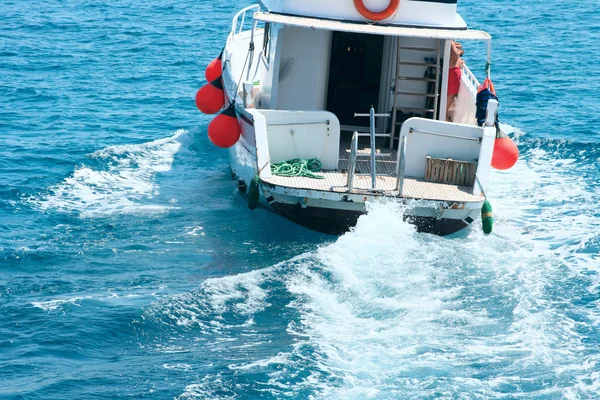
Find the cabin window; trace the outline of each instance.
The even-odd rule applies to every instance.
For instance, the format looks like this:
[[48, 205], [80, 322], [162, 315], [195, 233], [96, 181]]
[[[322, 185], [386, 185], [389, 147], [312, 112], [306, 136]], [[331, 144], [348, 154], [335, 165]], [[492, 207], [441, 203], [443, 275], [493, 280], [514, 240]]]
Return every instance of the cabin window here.
[[267, 64], [269, 63], [270, 55], [270, 47], [271, 25], [270, 23], [266, 23], [264, 29], [263, 53], [263, 55]]

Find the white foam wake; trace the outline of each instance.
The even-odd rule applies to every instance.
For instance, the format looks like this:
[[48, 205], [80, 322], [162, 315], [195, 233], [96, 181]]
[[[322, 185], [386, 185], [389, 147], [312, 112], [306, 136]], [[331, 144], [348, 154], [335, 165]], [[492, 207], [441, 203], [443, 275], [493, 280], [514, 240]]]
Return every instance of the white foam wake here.
[[67, 304], [78, 305], [77, 302], [84, 299], [91, 298], [87, 296], [85, 297], [74, 297], [67, 299], [57, 299], [45, 301], [35, 301], [30, 303], [35, 307], [45, 311], [54, 311]]
[[70, 212], [74, 211], [85, 217], [120, 213], [161, 212], [174, 206], [163, 204], [153, 204], [152, 199], [159, 194], [159, 188], [155, 180], [157, 174], [167, 172], [171, 169], [175, 154], [182, 150], [182, 145], [190, 140], [187, 130], [178, 130], [172, 136], [141, 144], [109, 146], [88, 156], [96, 166], [83, 165], [76, 169], [73, 174], [62, 182], [50, 188], [47, 196], [32, 201], [45, 210], [52, 209]]
[[[401, 219], [403, 210], [392, 204], [375, 204], [352, 231], [317, 251], [251, 275], [246, 274], [209, 281], [212, 294], [202, 293], [201, 309], [219, 314], [243, 309], [246, 322], [263, 312], [275, 286], [282, 284], [291, 302], [285, 306], [298, 313], [287, 325], [287, 334], [295, 339], [285, 350], [266, 357], [228, 363], [230, 374], [220, 373], [189, 385], [180, 398], [243, 398], [250, 389], [266, 393], [275, 398], [353, 399], [428, 398], [504, 398], [511, 397], [592, 398], [600, 386], [600, 361], [591, 334], [600, 323], [600, 312], [583, 298], [596, 295], [599, 274], [596, 254], [580, 251], [597, 238], [600, 219], [593, 209], [600, 194], [572, 170], [571, 162], [539, 148], [528, 151], [512, 171], [493, 173], [490, 194], [497, 222], [493, 236], [483, 236], [478, 220], [468, 234], [451, 239], [418, 233]], [[264, 379], [253, 386], [238, 378], [248, 373], [254, 379], [262, 373]], [[232, 340], [240, 333], [237, 329], [222, 328], [218, 334]], [[209, 335], [218, 332], [209, 327]]]

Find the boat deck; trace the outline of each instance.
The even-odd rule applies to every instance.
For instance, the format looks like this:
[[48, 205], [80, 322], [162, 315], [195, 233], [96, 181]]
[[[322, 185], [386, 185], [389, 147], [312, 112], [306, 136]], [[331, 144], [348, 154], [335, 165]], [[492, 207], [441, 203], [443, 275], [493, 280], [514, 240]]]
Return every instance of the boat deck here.
[[[322, 171], [317, 174], [324, 176], [324, 179], [317, 179], [301, 177], [286, 177], [273, 175], [270, 179], [263, 179], [266, 183], [290, 188], [343, 193], [348, 193], [347, 181], [348, 177], [347, 171], [349, 162], [351, 138], [343, 137], [340, 144], [339, 169], [335, 171]], [[472, 187], [426, 182], [421, 178], [405, 177], [401, 197], [405, 198], [457, 202], [479, 202], [483, 200], [482, 196], [472, 195]], [[397, 159], [397, 151], [395, 150], [390, 153], [383, 140], [377, 142], [377, 153], [390, 155], [377, 157], [376, 170], [378, 174], [386, 174], [386, 176], [377, 176], [377, 190], [381, 191], [382, 195], [393, 196], [398, 196], [396, 185], [397, 180], [395, 175]], [[371, 167], [369, 138], [362, 138], [359, 142], [353, 193], [371, 193]]]

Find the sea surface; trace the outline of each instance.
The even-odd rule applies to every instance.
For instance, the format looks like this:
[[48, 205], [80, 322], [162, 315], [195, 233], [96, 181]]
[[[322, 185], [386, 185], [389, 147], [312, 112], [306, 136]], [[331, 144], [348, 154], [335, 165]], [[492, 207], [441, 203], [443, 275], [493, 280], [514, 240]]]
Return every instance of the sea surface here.
[[[402, 210], [392, 204], [375, 204], [352, 231], [338, 238], [309, 231], [265, 210], [249, 211], [229, 173], [227, 152], [211, 146], [206, 134], [209, 119], [195, 109], [194, 94], [203, 83], [204, 68], [221, 50], [235, 12], [250, 1], [205, 1], [0, 0], [0, 399], [600, 399], [600, 62], [600, 14], [597, 0], [460, 1], [459, 10], [471, 27], [489, 31], [494, 37], [492, 76], [500, 99], [503, 128], [517, 141], [522, 157], [513, 170], [493, 173], [489, 194], [496, 216], [495, 233], [484, 237], [477, 220], [471, 229], [447, 238], [418, 233], [402, 221]], [[465, 44], [467, 61], [478, 77], [483, 78], [484, 45]]]

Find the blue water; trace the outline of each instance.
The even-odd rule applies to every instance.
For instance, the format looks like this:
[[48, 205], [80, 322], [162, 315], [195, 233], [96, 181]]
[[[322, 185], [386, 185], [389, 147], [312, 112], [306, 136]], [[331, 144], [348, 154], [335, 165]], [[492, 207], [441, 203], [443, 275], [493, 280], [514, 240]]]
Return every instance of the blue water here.
[[[197, 399], [311, 398], [316, 399], [473, 399], [477, 398], [596, 399], [600, 390], [600, 148], [598, 92], [600, 21], [595, 0], [462, 1], [459, 10], [472, 27], [488, 30], [495, 37], [493, 77], [501, 102], [501, 119], [518, 143], [523, 157], [512, 171], [493, 173], [490, 195], [497, 220], [495, 234], [485, 238], [478, 227], [447, 239], [413, 232], [394, 205], [375, 205], [352, 233], [337, 238], [308, 231], [264, 210], [249, 211], [230, 177], [226, 151], [212, 148], [205, 133], [209, 119], [195, 109], [193, 95], [203, 83], [203, 68], [221, 51], [234, 11], [250, 2], [211, 1], [2, 1], [0, 5], [0, 360], [0, 399], [176, 398]], [[484, 46], [466, 45], [468, 64], [482, 77]]]

